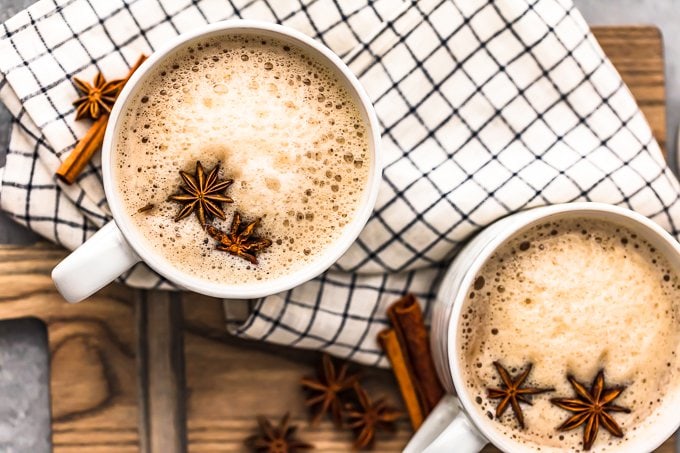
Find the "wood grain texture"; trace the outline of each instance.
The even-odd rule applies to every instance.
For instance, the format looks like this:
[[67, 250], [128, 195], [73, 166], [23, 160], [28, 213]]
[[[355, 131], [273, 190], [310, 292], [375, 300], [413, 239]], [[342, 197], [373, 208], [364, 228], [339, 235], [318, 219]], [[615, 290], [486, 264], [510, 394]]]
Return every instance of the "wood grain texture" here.
[[[308, 413], [304, 405], [304, 395], [298, 382], [302, 376], [314, 374], [320, 354], [236, 339], [226, 333], [221, 301], [203, 296], [185, 294], [183, 298], [185, 355], [187, 390], [188, 443], [190, 452], [244, 452], [243, 440], [256, 431], [256, 415], [278, 418], [289, 410], [295, 422], [300, 424], [300, 436], [312, 443], [321, 451], [350, 451], [352, 437], [350, 433], [334, 429], [328, 421], [313, 429], [307, 426]], [[365, 383], [373, 395], [384, 395], [401, 408], [401, 401], [391, 373], [384, 370], [362, 368]], [[408, 422], [404, 417], [396, 434], [380, 436], [378, 446], [385, 451], [399, 451], [410, 434]]]
[[652, 129], [654, 136], [664, 151], [666, 136], [666, 106], [664, 60], [663, 42], [660, 29], [650, 26], [618, 26], [616, 27], [593, 27], [593, 32], [604, 51], [620, 74], [634, 96]]
[[145, 453], [178, 453], [186, 451], [186, 438], [184, 368], [183, 358], [181, 298], [180, 294], [163, 291], [139, 291], [137, 307], [138, 355], [138, 375], [141, 398], [140, 410], [141, 450]]
[[28, 248], [0, 247], [0, 319], [37, 317], [47, 325], [51, 364], [50, 387], [52, 407], [52, 438], [54, 451], [58, 453], [85, 452], [138, 452], [140, 444], [138, 429], [139, 397], [137, 390], [135, 352], [135, 310], [133, 301], [134, 291], [121, 286], [110, 286], [80, 305], [68, 305], [56, 291], [49, 275], [53, 267], [66, 253], [51, 246], [36, 246]]

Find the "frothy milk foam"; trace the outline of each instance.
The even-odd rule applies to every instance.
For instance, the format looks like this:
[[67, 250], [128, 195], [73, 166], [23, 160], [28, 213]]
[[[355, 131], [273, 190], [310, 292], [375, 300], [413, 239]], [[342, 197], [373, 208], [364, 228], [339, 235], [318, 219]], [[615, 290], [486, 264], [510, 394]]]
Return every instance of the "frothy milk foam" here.
[[515, 376], [528, 362], [534, 365], [526, 385], [537, 387], [554, 387], [556, 391], [532, 397], [533, 406], [521, 404], [527, 425], [523, 431], [518, 428], [509, 407], [502, 419], [492, 421], [497, 429], [524, 445], [528, 451], [549, 451], [553, 448], [574, 451], [582, 450], [583, 427], [564, 433], [555, 430], [572, 414], [551, 404], [549, 398], [562, 397], [574, 398], [575, 393], [566, 379], [567, 374], [572, 374], [589, 388], [598, 370], [604, 369], [607, 386], [628, 386], [614, 404], [630, 408], [633, 412], [612, 414], [626, 434], [623, 439], [615, 438], [602, 428], [591, 451], [622, 451], [638, 429], [654, 424], [665, 395], [676, 388], [680, 378], [680, 361], [677, 354], [680, 343], [680, 282], [665, 257], [641, 237], [621, 226], [594, 219], [571, 219], [552, 222], [534, 226], [510, 240], [491, 257], [482, 269], [468, 295], [459, 329], [459, 354], [463, 368], [463, 377], [477, 409], [483, 416], [493, 419], [498, 401], [487, 399], [487, 388], [501, 386], [493, 362], [498, 360]]
[[[236, 284], [271, 279], [285, 275], [307, 264], [338, 238], [360, 205], [370, 169], [367, 130], [358, 107], [331, 67], [310, 57], [302, 50], [269, 38], [243, 35], [232, 35], [204, 40], [176, 53], [150, 75], [125, 116], [115, 154], [115, 180], [128, 214], [142, 234], [162, 256], [179, 269], [207, 280]], [[272, 240], [272, 246], [258, 256], [258, 266], [215, 249], [215, 243], [203, 230], [194, 215], [178, 222], [173, 220], [181, 205], [166, 200], [169, 195], [179, 192], [181, 181], [178, 171], [183, 170], [193, 174], [198, 159], [208, 171], [217, 163], [221, 164], [220, 177], [235, 179], [226, 193], [236, 202], [223, 205], [227, 221], [215, 220], [214, 225], [226, 231], [230, 227], [233, 211], [239, 211], [246, 222], [262, 218], [257, 233]], [[155, 206], [144, 213], [137, 211], [149, 203]]]

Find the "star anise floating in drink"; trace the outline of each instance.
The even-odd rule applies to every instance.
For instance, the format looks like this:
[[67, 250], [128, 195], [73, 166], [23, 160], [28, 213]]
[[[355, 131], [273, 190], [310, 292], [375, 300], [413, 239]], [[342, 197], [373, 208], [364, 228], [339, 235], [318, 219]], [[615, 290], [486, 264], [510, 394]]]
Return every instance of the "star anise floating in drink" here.
[[124, 84], [124, 80], [114, 80], [107, 82], [101, 72], [98, 72], [91, 84], [75, 77], [72, 79], [78, 90], [83, 95], [72, 103], [76, 108], [76, 120], [88, 117], [94, 120], [98, 119], [102, 114], [102, 112], [110, 113], [112, 107], [120, 90]]
[[356, 434], [354, 445], [355, 449], [361, 449], [372, 446], [377, 430], [383, 430], [394, 431], [395, 427], [395, 423], [403, 414], [389, 405], [383, 397], [373, 402], [364, 389], [356, 382], [354, 388], [359, 405], [357, 406], [349, 405], [346, 416], [347, 418], [347, 427], [355, 430]]
[[175, 217], [175, 221], [177, 222], [195, 213], [198, 220], [209, 236], [218, 241], [216, 249], [244, 259], [255, 265], [258, 265], [257, 254], [272, 245], [272, 240], [254, 235], [255, 230], [260, 222], [259, 218], [243, 226], [241, 216], [239, 212], [234, 213], [229, 231], [224, 232], [209, 222], [216, 217], [225, 221], [226, 217], [222, 207], [222, 203], [233, 203], [233, 199], [224, 193], [229, 186], [233, 183], [232, 179], [219, 180], [219, 174], [220, 166], [218, 162], [207, 175], [200, 161], [196, 161], [196, 172], [192, 175], [184, 171], [179, 172], [185, 185], [179, 188], [184, 192], [167, 197], [169, 201], [177, 202], [184, 205]]
[[222, 203], [233, 203], [233, 199], [224, 194], [225, 190], [233, 183], [233, 179], [219, 180], [219, 163], [214, 166], [207, 176], [205, 171], [200, 161], [197, 161], [194, 176], [184, 171], [179, 172], [182, 179], [185, 185], [180, 187], [183, 193], [172, 195], [168, 199], [185, 205], [175, 217], [175, 221], [182, 220], [194, 212], [201, 225], [205, 225], [210, 218], [217, 217], [221, 219], [225, 219], [225, 215], [222, 209]]
[[323, 354], [321, 371], [316, 378], [307, 377], [301, 378], [301, 384], [311, 395], [305, 402], [308, 407], [316, 407], [318, 409], [312, 419], [311, 424], [316, 425], [326, 413], [330, 412], [335, 425], [342, 426], [342, 402], [340, 398], [341, 394], [352, 389], [358, 378], [358, 374], [348, 374], [348, 363], [343, 363], [337, 371], [329, 354]]
[[261, 219], [248, 223], [245, 227], [241, 227], [241, 216], [239, 212], [235, 212], [229, 232], [226, 233], [209, 224], [204, 225], [208, 234], [219, 242], [217, 249], [242, 258], [253, 264], [258, 264], [256, 254], [268, 247], [272, 244], [271, 240], [255, 236], [253, 234]]
[[551, 388], [544, 388], [522, 387], [532, 369], [532, 364], [528, 364], [523, 372], [516, 377], [512, 377], [506, 369], [496, 360], [494, 365], [502, 381], [501, 388], [488, 388], [488, 398], [501, 400], [496, 409], [496, 417], [500, 418], [510, 405], [520, 428], [524, 429], [524, 416], [519, 403], [532, 404], [526, 396], [539, 394], [555, 390]]
[[295, 435], [297, 427], [290, 424], [290, 414], [287, 412], [276, 427], [269, 420], [264, 417], [258, 417], [258, 421], [260, 433], [252, 436], [245, 440], [245, 444], [253, 450], [257, 452], [270, 453], [295, 453], [300, 451], [314, 449], [313, 445], [298, 439]]
[[583, 440], [584, 450], [590, 450], [597, 437], [600, 425], [616, 437], [623, 437], [623, 431], [609, 412], [617, 412], [630, 413], [630, 409], [612, 404], [615, 399], [619, 397], [626, 387], [621, 386], [607, 388], [605, 384], [604, 371], [600, 370], [594, 380], [589, 391], [572, 376], [566, 377], [576, 392], [576, 398], [555, 398], [550, 400], [553, 404], [574, 414], [557, 429], [564, 432], [584, 426]]

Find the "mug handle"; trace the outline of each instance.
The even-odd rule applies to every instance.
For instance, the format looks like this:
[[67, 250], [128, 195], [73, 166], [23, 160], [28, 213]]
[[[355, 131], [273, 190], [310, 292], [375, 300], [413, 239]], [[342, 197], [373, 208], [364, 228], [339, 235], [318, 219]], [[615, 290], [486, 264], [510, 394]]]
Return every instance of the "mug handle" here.
[[83, 300], [105, 286], [141, 260], [125, 239], [114, 221], [110, 221], [79, 247], [59, 263], [53, 270], [51, 276], [58, 291], [68, 302], [74, 303]]
[[471, 422], [465, 412], [458, 409], [458, 402], [456, 396], [448, 394], [444, 396], [411, 439], [402, 453], [447, 453], [455, 450], [458, 453], [475, 453], [480, 451], [488, 442]]

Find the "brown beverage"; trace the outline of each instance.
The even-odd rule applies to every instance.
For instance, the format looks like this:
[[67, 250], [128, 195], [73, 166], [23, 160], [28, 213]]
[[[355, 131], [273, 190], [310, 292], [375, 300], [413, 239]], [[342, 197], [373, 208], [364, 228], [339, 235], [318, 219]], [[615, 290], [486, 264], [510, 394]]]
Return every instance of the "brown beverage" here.
[[[114, 153], [115, 183], [130, 217], [149, 245], [180, 270], [209, 281], [236, 284], [277, 278], [295, 271], [313, 260], [339, 237], [361, 204], [370, 166], [367, 128], [357, 104], [330, 66], [309, 56], [300, 48], [258, 36], [233, 35], [203, 40], [175, 53], [149, 75], [123, 118], [121, 138]], [[235, 180], [225, 193], [235, 201], [224, 205], [226, 220], [215, 219], [214, 226], [229, 231], [233, 212], [240, 211], [245, 221], [262, 218], [256, 234], [271, 239], [272, 245], [259, 255], [257, 265], [218, 250], [194, 216], [174, 222], [181, 205], [166, 199], [182, 185], [178, 170], [194, 173], [196, 160], [208, 170], [220, 162], [220, 178]], [[149, 203], [155, 207], [142, 212], [138, 211]]]
[[530, 363], [534, 365], [525, 385], [535, 387], [553, 387], [555, 391], [533, 396], [533, 405], [521, 404], [527, 427], [519, 429], [510, 407], [501, 419], [494, 421], [500, 431], [525, 445], [528, 451], [546, 451], [552, 448], [579, 452], [583, 447], [583, 427], [567, 432], [559, 432], [555, 429], [573, 414], [550, 403], [550, 398], [575, 397], [575, 392], [565, 377], [570, 374], [589, 389], [599, 370], [604, 369], [607, 386], [626, 386], [614, 404], [631, 409], [630, 413], [616, 412], [611, 414], [624, 432], [624, 438], [613, 437], [601, 426], [592, 451], [625, 451], [627, 442], [644, 426], [654, 424], [665, 395], [677, 387], [680, 377], [678, 350], [680, 343], [680, 289], [678, 277], [665, 257], [643, 238], [623, 227], [598, 220], [576, 218], [537, 225], [511, 239], [493, 255], [481, 270], [463, 308], [459, 337], [461, 347], [458, 352], [463, 368], [463, 378], [479, 413], [493, 420], [498, 400], [488, 398], [488, 388], [500, 388], [501, 384], [493, 362], [498, 360], [515, 377]]

